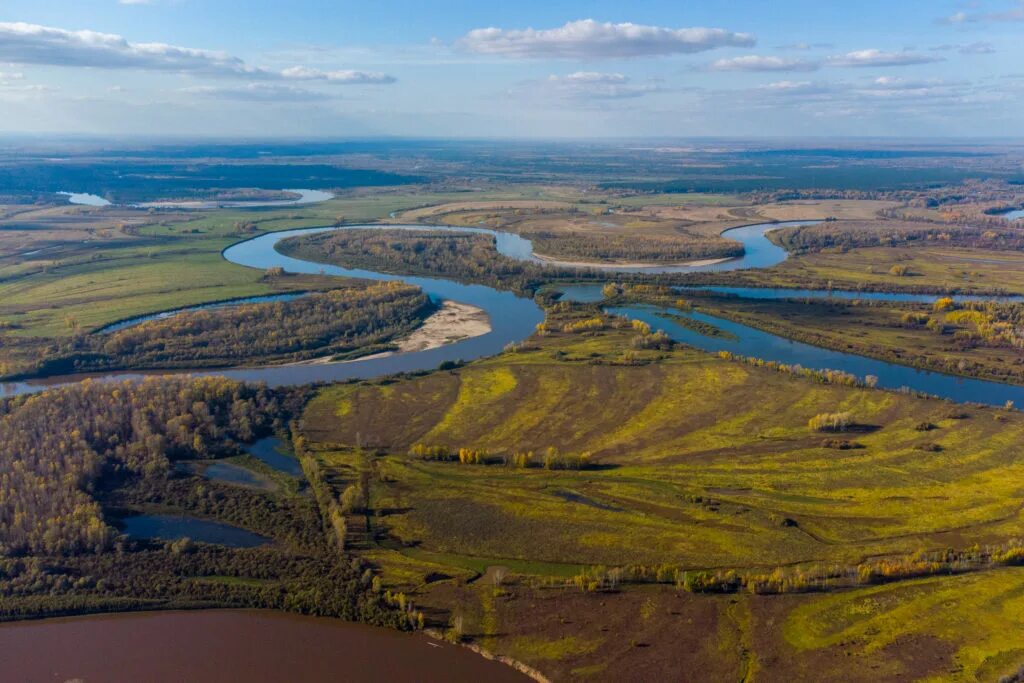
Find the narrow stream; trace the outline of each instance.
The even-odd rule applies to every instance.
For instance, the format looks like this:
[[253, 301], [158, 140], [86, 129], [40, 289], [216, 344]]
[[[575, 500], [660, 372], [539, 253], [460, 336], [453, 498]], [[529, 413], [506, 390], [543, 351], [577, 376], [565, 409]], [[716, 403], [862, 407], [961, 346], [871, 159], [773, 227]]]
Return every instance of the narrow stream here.
[[[622, 306], [605, 309], [610, 313], [644, 321], [654, 329], [664, 330], [672, 339], [711, 353], [722, 351], [817, 370], [838, 370], [863, 378], [868, 375], [878, 377], [878, 387], [890, 389], [904, 388], [961, 402], [971, 402], [1000, 406], [1011, 400], [1016, 406], [1024, 406], [1024, 386], [1019, 386], [928, 371], [848, 353], [827, 349], [788, 339], [738, 323], [702, 313], [645, 306]], [[672, 320], [671, 315], [680, 315], [714, 326], [732, 335], [713, 337], [705, 336]]]

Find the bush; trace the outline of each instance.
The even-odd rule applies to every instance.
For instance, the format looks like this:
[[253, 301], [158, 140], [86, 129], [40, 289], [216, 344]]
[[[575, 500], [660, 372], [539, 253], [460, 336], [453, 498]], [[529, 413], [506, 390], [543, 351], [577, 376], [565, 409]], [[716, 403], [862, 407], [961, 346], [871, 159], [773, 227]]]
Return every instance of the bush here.
[[864, 447], [861, 444], [842, 439], [835, 439], [829, 438], [824, 440], [821, 445], [825, 448], [844, 450], [856, 449]]

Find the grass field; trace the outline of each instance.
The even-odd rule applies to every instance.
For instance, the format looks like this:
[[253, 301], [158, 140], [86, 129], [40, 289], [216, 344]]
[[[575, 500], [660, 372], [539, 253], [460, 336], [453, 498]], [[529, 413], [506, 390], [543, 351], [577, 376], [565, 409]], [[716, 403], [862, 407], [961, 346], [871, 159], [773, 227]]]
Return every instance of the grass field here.
[[[336, 386], [322, 390], [304, 413], [303, 433], [337, 495], [356, 480], [369, 487], [368, 514], [349, 517], [351, 547], [378, 566], [386, 585], [412, 593], [422, 607], [464, 616], [470, 633], [484, 645], [568, 678], [581, 679], [680, 654], [665, 633], [680, 635], [688, 628], [714, 629], [721, 637], [693, 645], [695, 662], [747, 674], [771, 660], [774, 681], [795, 667], [835, 667], [856, 656], [872, 675], [959, 669], [965, 681], [978, 669], [1008, 672], [1024, 653], [1005, 654], [1006, 641], [961, 629], [934, 608], [954, 596], [977, 609], [978, 624], [1005, 617], [1024, 625], [1014, 599], [1000, 597], [1024, 572], [1006, 569], [813, 595], [712, 597], [639, 586], [588, 597], [560, 585], [583, 565], [671, 564], [689, 568], [763, 569], [808, 563], [848, 565], [883, 556], [1010, 541], [1020, 535], [1023, 420], [1019, 414], [975, 407], [960, 415], [948, 403], [881, 391], [817, 383], [680, 349], [669, 353], [641, 352], [641, 365], [621, 365], [632, 331], [610, 330], [589, 334], [554, 333], [530, 344], [535, 348], [412, 379]], [[578, 471], [425, 461], [407, 453], [414, 443], [487, 450], [492, 460], [514, 451], [591, 453], [594, 467]], [[847, 450], [828, 448], [806, 422], [819, 412], [850, 411], [859, 427], [841, 436], [860, 447]], [[934, 639], [935, 661], [907, 659], [924, 637]], [[901, 597], [905, 604], [891, 613], [868, 597], [875, 594]], [[890, 632], [856, 621], [867, 604]], [[652, 628], [615, 627], [639, 614]], [[849, 626], [828, 610], [850, 603]], [[504, 567], [510, 578], [498, 586], [493, 568]]]
[[[960, 248], [902, 247], [872, 247], [851, 249], [842, 253], [810, 253], [793, 256], [771, 269], [744, 271], [723, 276], [719, 279], [760, 286], [769, 286], [825, 288], [830, 282], [837, 289], [870, 289], [878, 291], [921, 290], [941, 292], [991, 292], [1024, 293], [1024, 257], [1019, 252]], [[905, 267], [908, 272], [902, 276], [891, 273], [893, 266]]]
[[[878, 391], [816, 384], [682, 350], [657, 363], [636, 367], [595, 364], [593, 354], [612, 361], [626, 340], [612, 335], [580, 342], [566, 337], [536, 350], [476, 363], [465, 369], [399, 383], [346, 385], [325, 390], [308, 408], [305, 432], [312, 441], [340, 450], [359, 444], [389, 454], [373, 464], [392, 485], [381, 486], [378, 492], [409, 512], [388, 517], [387, 526], [398, 539], [441, 552], [581, 564], [674, 563], [694, 568], [743, 566], [754, 556], [762, 566], [811, 561], [857, 562], [866, 556], [973, 540], [994, 541], [1009, 538], [1018, 525], [1019, 489], [1007, 474], [1018, 467], [1012, 444], [1022, 437], [1024, 422], [1018, 415], [976, 408], [969, 419], [948, 419], [949, 405]], [[571, 472], [426, 462], [405, 454], [414, 443], [484, 449], [495, 456], [516, 451], [590, 453], [600, 469]], [[819, 412], [851, 411], [864, 428], [850, 436], [864, 448], [842, 451], [822, 447], [823, 436], [806, 428], [808, 419]], [[943, 451], [925, 454], [921, 447], [937, 442]], [[922, 421], [939, 427], [926, 432], [914, 429]], [[487, 537], [487, 528], [503, 528], [501, 537]], [[547, 539], [541, 548], [533, 544], [539, 533]], [[800, 523], [791, 527], [780, 524], [787, 517]]]

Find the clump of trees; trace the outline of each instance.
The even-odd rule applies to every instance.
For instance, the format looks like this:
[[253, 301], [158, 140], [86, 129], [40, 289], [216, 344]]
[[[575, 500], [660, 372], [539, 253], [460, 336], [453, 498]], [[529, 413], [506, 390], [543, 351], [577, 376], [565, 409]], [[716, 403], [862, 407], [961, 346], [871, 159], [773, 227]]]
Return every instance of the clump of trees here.
[[552, 446], [541, 452], [539, 456], [532, 450], [515, 450], [504, 454], [492, 455], [485, 449], [461, 448], [455, 449], [445, 446], [416, 443], [409, 450], [409, 455], [426, 461], [457, 462], [464, 464], [480, 464], [501, 465], [517, 469], [525, 469], [540, 467], [549, 470], [581, 470], [592, 466], [592, 454], [588, 452], [565, 454], [556, 447]]
[[568, 322], [563, 325], [562, 331], [566, 333], [589, 332], [603, 330], [606, 326], [606, 321], [600, 317], [595, 317]]
[[840, 432], [845, 431], [853, 425], [853, 414], [849, 413], [820, 413], [807, 421], [807, 428], [813, 431], [822, 432]]
[[183, 313], [164, 319], [153, 320], [107, 334], [78, 335], [49, 349], [35, 373], [46, 375], [140, 367], [158, 368], [224, 366], [259, 360], [298, 360], [331, 355], [349, 354], [385, 343], [417, 326], [435, 307], [418, 288], [395, 282], [385, 282], [361, 288], [355, 287], [312, 294], [288, 301], [258, 303]]
[[688, 570], [672, 564], [612, 567], [598, 566], [585, 569], [562, 584], [566, 587], [574, 587], [587, 592], [614, 590], [621, 584], [657, 583], [673, 585], [679, 590], [695, 593], [731, 593], [743, 590], [759, 594], [799, 593], [877, 584], [940, 574], [955, 574], [986, 569], [999, 566], [1015, 566], [1024, 564], [1024, 545], [1019, 541], [1012, 541], [1005, 544], [986, 547], [975, 546], [965, 549], [948, 549], [937, 551], [922, 551], [911, 554], [874, 559], [855, 565], [815, 563], [806, 565], [779, 567], [765, 571], [728, 569], [712, 570]]
[[96, 553], [109, 547], [117, 533], [106, 523], [92, 494], [102, 476], [164, 477], [173, 458], [205, 458], [236, 451], [236, 442], [247, 442], [268, 431], [281, 407], [276, 396], [264, 388], [214, 377], [206, 378], [150, 378], [142, 381], [113, 383], [88, 381], [28, 396], [0, 400], [0, 554], [29, 552], [55, 555], [87, 551]]
[[818, 414], [809, 419], [808, 424], [808, 428], [813, 431], [824, 432], [840, 432], [847, 431], [854, 423], [852, 413], [848, 412], [838, 412], [836, 413], [824, 413]]
[[815, 370], [796, 365], [792, 365], [751, 357], [739, 355], [726, 351], [718, 351], [718, 357], [724, 360], [737, 361], [751, 366], [771, 369], [783, 373], [806, 378], [824, 384], [831, 384], [854, 387], [867, 387], [872, 388], [878, 385], [878, 377], [873, 375], [867, 375], [862, 379], [852, 374], [841, 371], [828, 369], [824, 370]]

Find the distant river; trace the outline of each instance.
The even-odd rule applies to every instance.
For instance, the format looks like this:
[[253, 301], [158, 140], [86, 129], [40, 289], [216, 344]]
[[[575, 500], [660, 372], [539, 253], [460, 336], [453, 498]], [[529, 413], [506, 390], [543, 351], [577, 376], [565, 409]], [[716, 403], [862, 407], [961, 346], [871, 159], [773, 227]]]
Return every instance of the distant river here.
[[110, 205], [111, 202], [95, 194], [83, 193], [77, 193], [64, 191], [56, 193], [68, 197], [68, 202], [72, 204], [101, 207]]
[[411, 634], [337, 620], [254, 610], [217, 610], [209, 611], [127, 613], [19, 622], [0, 625], [0, 678], [5, 681], [74, 681], [114, 683], [219, 683], [230, 680], [251, 683], [279, 683], [286, 680], [316, 683], [390, 681], [398, 683], [430, 681], [517, 683], [531, 680], [508, 666], [488, 660], [464, 648], [430, 640], [421, 634]]
[[[325, 201], [333, 198], [334, 194], [327, 191], [303, 189], [288, 189], [284, 192], [298, 193], [299, 197], [295, 199], [277, 200], [237, 200], [219, 201], [215, 200], [177, 201], [166, 201], [148, 202], [128, 205], [137, 208], [215, 209], [220, 208], [249, 208], [282, 207], [315, 203]], [[102, 207], [111, 205], [111, 202], [95, 194], [62, 191], [57, 193], [68, 197], [69, 203], [73, 204]]]

